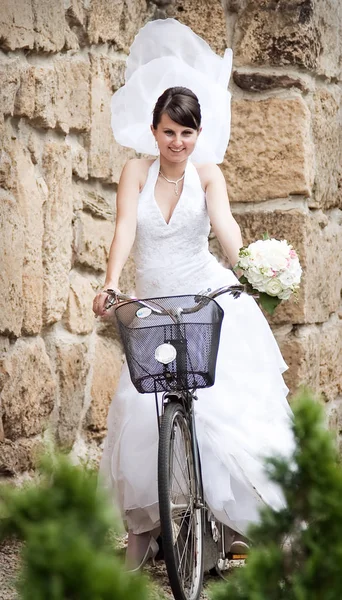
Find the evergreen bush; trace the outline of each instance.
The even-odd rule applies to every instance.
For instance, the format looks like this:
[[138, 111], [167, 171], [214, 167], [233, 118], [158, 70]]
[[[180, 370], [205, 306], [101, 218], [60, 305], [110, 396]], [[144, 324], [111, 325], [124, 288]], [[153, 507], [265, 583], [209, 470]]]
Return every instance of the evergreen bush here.
[[260, 523], [252, 527], [248, 534], [254, 545], [244, 568], [236, 569], [227, 583], [213, 589], [212, 600], [342, 600], [342, 472], [332, 435], [324, 428], [322, 409], [308, 391], [304, 391], [293, 405], [294, 413], [293, 429], [296, 445], [292, 461], [287, 462], [278, 458], [272, 458], [266, 463], [270, 478], [282, 487], [288, 505], [278, 512], [267, 507], [262, 511]]
[[39, 482], [30, 484], [19, 489], [7, 485], [0, 488], [0, 542], [12, 535], [23, 541], [22, 560], [23, 567], [18, 582], [20, 600], [147, 600], [147, 589], [141, 577], [126, 573], [120, 559], [115, 553], [109, 538], [109, 532], [113, 525], [113, 518], [105, 497], [97, 491], [96, 474], [81, 467], [72, 466], [64, 456], [57, 460], [43, 459], [41, 466]]

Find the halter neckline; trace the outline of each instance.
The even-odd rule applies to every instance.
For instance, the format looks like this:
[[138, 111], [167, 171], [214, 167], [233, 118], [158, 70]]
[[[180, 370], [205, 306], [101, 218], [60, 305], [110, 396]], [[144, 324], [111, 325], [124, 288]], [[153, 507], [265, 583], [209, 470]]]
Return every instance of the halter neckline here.
[[155, 189], [157, 182], [160, 170], [160, 156], [155, 160], [152, 164], [150, 168], [154, 167], [154, 174], [152, 182], [152, 189], [153, 201], [162, 220], [165, 226], [169, 227], [173, 221], [173, 218], [176, 212], [179, 212], [182, 202], [184, 196], [184, 192], [187, 185], [188, 173], [190, 161], [188, 159], [185, 168], [183, 179], [183, 188], [174, 207], [170, 217], [167, 222], [156, 199], [155, 193]]

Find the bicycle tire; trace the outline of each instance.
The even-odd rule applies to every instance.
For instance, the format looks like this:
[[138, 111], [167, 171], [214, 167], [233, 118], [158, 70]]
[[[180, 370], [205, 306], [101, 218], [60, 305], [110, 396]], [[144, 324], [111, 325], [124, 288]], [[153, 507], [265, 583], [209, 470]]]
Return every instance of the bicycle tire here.
[[170, 584], [175, 600], [198, 600], [202, 591], [203, 575], [203, 542], [204, 508], [195, 506], [195, 489], [201, 489], [201, 482], [195, 479], [194, 459], [188, 422], [184, 409], [180, 403], [172, 402], [166, 406], [161, 423], [158, 458], [158, 480], [160, 519], [165, 562]]

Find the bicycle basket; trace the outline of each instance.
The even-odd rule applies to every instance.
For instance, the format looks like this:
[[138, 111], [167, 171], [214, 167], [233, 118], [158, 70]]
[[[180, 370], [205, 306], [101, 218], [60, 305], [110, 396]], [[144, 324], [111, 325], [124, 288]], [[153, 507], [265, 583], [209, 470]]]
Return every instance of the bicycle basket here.
[[[118, 306], [116, 314], [132, 381], [137, 390], [141, 393], [210, 387], [214, 384], [216, 363], [222, 321], [224, 313], [221, 307], [213, 299], [205, 298], [205, 302], [197, 312], [181, 314], [180, 323], [173, 317], [179, 308], [187, 309], [199, 306], [193, 295], [145, 299], [151, 308], [146, 308], [137, 300]], [[161, 346], [168, 351], [164, 344], [171, 344], [167, 365], [155, 359]], [[165, 315], [154, 312], [154, 310], [168, 311]]]

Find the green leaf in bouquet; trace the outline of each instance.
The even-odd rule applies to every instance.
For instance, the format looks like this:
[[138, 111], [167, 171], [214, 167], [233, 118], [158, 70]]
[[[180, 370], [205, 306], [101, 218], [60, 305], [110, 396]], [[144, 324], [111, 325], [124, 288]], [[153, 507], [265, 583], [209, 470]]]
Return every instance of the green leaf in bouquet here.
[[262, 307], [268, 314], [273, 315], [274, 312], [277, 306], [280, 304], [281, 300], [277, 297], [271, 296], [263, 292], [260, 292], [259, 297], [259, 302]]
[[263, 240], [267, 240], [271, 239], [269, 234], [267, 231], [263, 234], [262, 238]]

